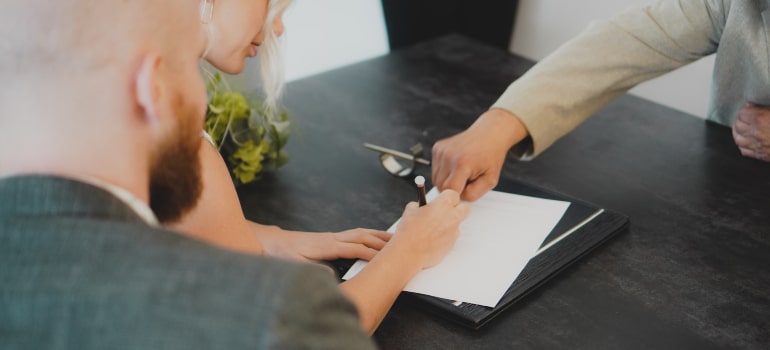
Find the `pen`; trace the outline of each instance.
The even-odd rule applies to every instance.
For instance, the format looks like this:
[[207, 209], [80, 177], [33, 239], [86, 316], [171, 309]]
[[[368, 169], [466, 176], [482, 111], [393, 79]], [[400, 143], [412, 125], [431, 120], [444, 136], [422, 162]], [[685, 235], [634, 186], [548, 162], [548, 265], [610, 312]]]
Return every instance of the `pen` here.
[[427, 204], [425, 186], [425, 178], [422, 176], [418, 176], [416, 177], [415, 177], [414, 181], [417, 187], [418, 197], [419, 206], [423, 206]]

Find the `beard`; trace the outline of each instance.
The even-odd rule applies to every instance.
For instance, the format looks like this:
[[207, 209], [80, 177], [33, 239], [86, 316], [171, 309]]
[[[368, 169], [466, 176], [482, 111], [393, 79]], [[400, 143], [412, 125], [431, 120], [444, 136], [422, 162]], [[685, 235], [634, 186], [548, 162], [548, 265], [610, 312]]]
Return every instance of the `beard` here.
[[[166, 138], [160, 145], [156, 154], [153, 158], [150, 170], [150, 206], [160, 222], [165, 224], [177, 222], [196, 205], [202, 191], [202, 179], [199, 152], [201, 145], [201, 133], [202, 129], [200, 125], [193, 125], [192, 121], [198, 119], [183, 113], [186, 112], [193, 113], [192, 109], [177, 113], [176, 114], [179, 125], [178, 131]], [[182, 103], [178, 103], [179, 109], [183, 111]]]

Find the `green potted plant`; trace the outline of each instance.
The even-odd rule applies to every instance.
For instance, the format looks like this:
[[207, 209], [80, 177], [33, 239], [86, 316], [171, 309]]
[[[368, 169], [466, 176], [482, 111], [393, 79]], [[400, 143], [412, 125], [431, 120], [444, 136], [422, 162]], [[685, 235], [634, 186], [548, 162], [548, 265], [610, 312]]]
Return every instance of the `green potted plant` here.
[[288, 160], [288, 154], [284, 149], [287, 142], [290, 130], [289, 114], [284, 110], [280, 110], [275, 113], [267, 112], [260, 100], [254, 97], [250, 98], [241, 93], [230, 90], [225, 79], [217, 72], [213, 76], [207, 87], [209, 98], [208, 108], [205, 120], [205, 130], [211, 137], [214, 143], [225, 160], [233, 180], [236, 186], [246, 184], [257, 180], [267, 171], [276, 169], [286, 164]]

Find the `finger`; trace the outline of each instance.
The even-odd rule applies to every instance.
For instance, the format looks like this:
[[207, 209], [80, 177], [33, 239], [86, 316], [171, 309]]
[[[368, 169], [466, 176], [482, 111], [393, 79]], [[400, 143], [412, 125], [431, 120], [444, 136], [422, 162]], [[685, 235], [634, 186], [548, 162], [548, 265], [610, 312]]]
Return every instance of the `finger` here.
[[447, 181], [448, 177], [452, 174], [453, 168], [451, 164], [445, 164], [449, 161], [442, 159], [437, 166], [435, 178], [432, 179], [433, 184], [437, 187], [442, 191], [447, 188]]
[[368, 233], [378, 238], [379, 239], [387, 242], [388, 241], [392, 238], [392, 234], [385, 231], [375, 230], [367, 230]]
[[383, 246], [387, 241], [381, 238], [376, 234], [380, 231], [373, 230], [357, 229], [346, 231], [340, 233], [334, 234], [335, 241], [338, 243], [346, 243], [363, 244], [367, 246], [375, 248]]
[[766, 108], [763, 108], [757, 117], [757, 124], [760, 129], [765, 129], [769, 127], [770, 125], [770, 107]]
[[469, 183], [466, 187], [461, 196], [462, 199], [468, 201], [475, 201], [480, 198], [490, 190], [494, 188], [497, 184], [498, 176], [496, 175], [486, 174]]
[[419, 204], [416, 202], [409, 202], [405, 207], [404, 211], [402, 216], [406, 216], [406, 215], [419, 209]]
[[389, 235], [386, 231], [364, 228], [356, 228], [348, 230], [338, 233], [341, 235], [353, 237], [360, 235], [372, 235], [382, 237]]
[[466, 219], [469, 215], [471, 211], [471, 208], [469, 204], [465, 203], [460, 203], [455, 209], [455, 214], [459, 221], [462, 221]]
[[379, 251], [380, 250], [376, 250], [369, 248], [365, 248], [367, 249], [361, 249], [355, 258], [357, 258], [362, 259], [366, 261], [370, 261], [376, 256]]
[[471, 172], [470, 168], [463, 166], [455, 167], [451, 173], [445, 178], [443, 189], [450, 189], [458, 192], [459, 193], [463, 193], [469, 180], [471, 176]]
[[744, 147], [756, 148], [761, 147], [761, 142], [756, 136], [759, 131], [754, 127], [755, 125], [746, 123], [742, 121], [738, 120], [734, 125], [733, 130], [733, 136], [735, 141], [737, 145]]
[[458, 192], [454, 190], [448, 189], [441, 192], [434, 202], [442, 202], [447, 204], [453, 207], [457, 205], [460, 201], [460, 196]]
[[740, 150], [742, 156], [752, 158], [756, 158], [756, 156], [755, 151], [749, 148], [742, 147], [738, 149]]
[[733, 126], [734, 130], [743, 135], [751, 135], [753, 129], [752, 125], [741, 119], [737, 119]]
[[355, 243], [362, 244], [370, 248], [378, 250], [382, 249], [386, 245], [387, 241], [383, 240], [376, 236], [367, 234], [359, 237], [357, 241], [348, 243]]
[[733, 137], [736, 144], [739, 148], [747, 148], [751, 147], [754, 142], [750, 139], [738, 133], [734, 133]]
[[739, 112], [736, 121], [739, 120], [749, 124], [753, 124], [754, 120], [755, 120], [758, 113], [759, 107], [753, 104], [746, 104]]
[[444, 178], [440, 178], [441, 170], [444, 162], [443, 159], [443, 150], [442, 141], [438, 141], [434, 146], [432, 150], [432, 156], [431, 179], [432, 183], [436, 185], [441, 191], [443, 184]]
[[770, 160], [770, 154], [769, 154], [762, 152], [758, 152], [760, 153], [756, 154], [755, 159], [761, 160], [767, 162], [769, 162]]
[[770, 161], [770, 155], [760, 151], [756, 151], [752, 149], [742, 148], [740, 150], [742, 156], [763, 161]]
[[379, 252], [379, 250], [377, 250], [369, 248], [365, 248], [359, 250], [358, 254], [356, 254], [356, 257], [367, 261], [371, 261]]
[[388, 232], [380, 230], [360, 228], [350, 230], [342, 232], [350, 236], [355, 237], [358, 235], [362, 235], [364, 234], [374, 236], [381, 240], [388, 241], [392, 236], [392, 234]]
[[337, 254], [340, 258], [351, 259], [361, 259], [369, 261], [374, 258], [379, 251], [359, 244], [349, 243], [339, 247]]

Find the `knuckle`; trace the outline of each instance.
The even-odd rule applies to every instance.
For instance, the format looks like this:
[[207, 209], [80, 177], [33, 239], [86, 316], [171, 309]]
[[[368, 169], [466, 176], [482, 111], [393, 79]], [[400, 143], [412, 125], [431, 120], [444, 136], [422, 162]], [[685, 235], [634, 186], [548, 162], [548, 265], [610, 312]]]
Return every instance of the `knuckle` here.
[[440, 159], [443, 157], [444, 151], [444, 145], [443, 140], [436, 143], [435, 143], [432, 149], [431, 153], [434, 159], [435, 158]]
[[490, 189], [495, 187], [498, 183], [498, 177], [496, 176], [486, 176], [480, 179], [485, 188]]
[[458, 202], [459, 202], [459, 193], [453, 189], [448, 189], [443, 192], [442, 193], [441, 198], [442, 196], [444, 202], [449, 205], [453, 205]]
[[471, 161], [468, 156], [462, 155], [457, 155], [453, 160], [454, 167], [456, 170], [465, 171], [469, 171], [471, 168]]

